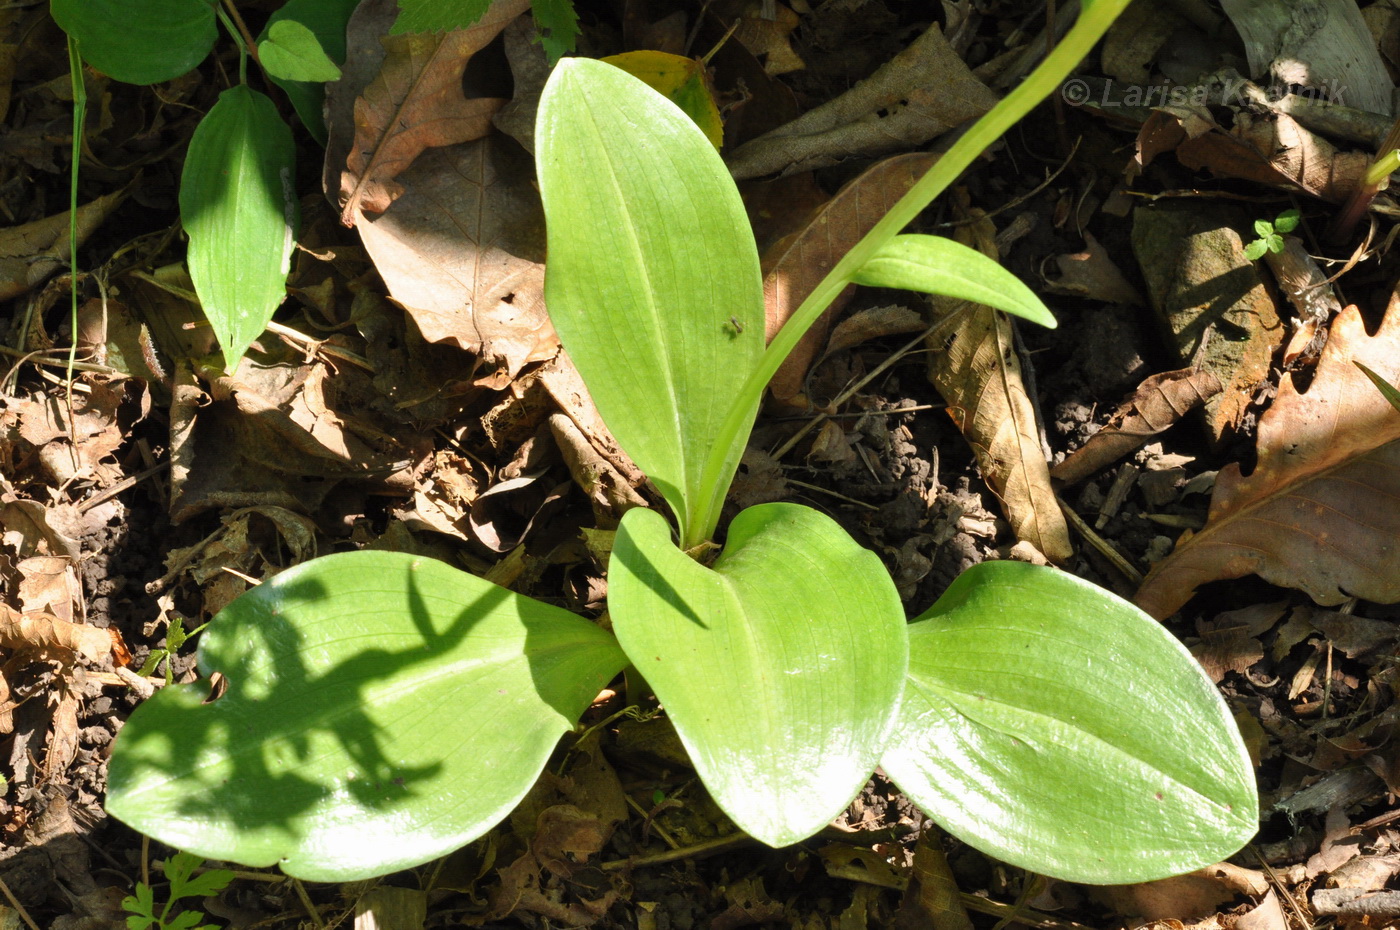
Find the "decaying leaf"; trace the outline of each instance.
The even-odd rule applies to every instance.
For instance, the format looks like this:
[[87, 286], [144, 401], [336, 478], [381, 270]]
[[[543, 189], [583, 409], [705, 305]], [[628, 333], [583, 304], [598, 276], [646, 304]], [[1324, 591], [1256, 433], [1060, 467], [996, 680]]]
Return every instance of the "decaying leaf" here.
[[1064, 294], [1131, 306], [1140, 306], [1145, 302], [1134, 286], [1129, 282], [1101, 244], [1090, 234], [1085, 232], [1085, 251], [1078, 253], [1057, 255], [1054, 260], [1059, 273], [1059, 278], [1047, 281], [1047, 288], [1051, 293]]
[[[67, 211], [32, 222], [0, 230], [0, 300], [8, 300], [42, 283], [67, 263], [69, 256], [69, 215]], [[101, 197], [79, 207], [77, 220], [79, 246], [126, 197], [124, 189]]]
[[1181, 164], [1193, 170], [1208, 170], [1214, 177], [1239, 178], [1289, 190], [1298, 190], [1335, 203], [1343, 202], [1359, 183], [1373, 156], [1366, 152], [1339, 152], [1330, 142], [1302, 127], [1293, 117], [1281, 112], [1258, 113], [1242, 109], [1234, 113], [1230, 130], [1220, 127], [1207, 107], [1169, 106], [1156, 109], [1143, 125], [1138, 138], [1138, 165], [1144, 167], [1157, 155], [1173, 150]]
[[113, 634], [107, 630], [63, 620], [43, 611], [22, 613], [0, 603], [0, 644], [6, 651], [16, 651], [27, 648], [40, 650], [57, 649], [98, 663], [111, 654], [114, 644]]
[[[936, 157], [922, 152], [882, 160], [842, 187], [802, 228], [782, 239], [766, 252], [763, 259], [766, 331], [770, 341], [843, 254], [856, 244], [899, 198], [903, 196], [933, 164]], [[842, 293], [804, 335], [769, 384], [776, 402], [787, 407], [806, 407], [803, 384], [811, 364], [821, 350], [833, 322], [853, 292], [853, 286]]]
[[[1000, 499], [1017, 537], [1031, 544], [1050, 560], [1061, 564], [1072, 554], [1067, 525], [1055, 499], [1033, 406], [1024, 386], [1008, 317], [988, 307], [976, 306], [967, 311], [951, 333], [933, 337], [939, 341], [931, 349], [929, 377], [949, 406], [947, 411], [973, 448], [981, 474]], [[995, 258], [994, 233], [989, 220], [982, 218], [973, 226], [980, 250]], [[955, 311], [958, 302], [935, 298], [935, 304], [945, 312]]]
[[554, 357], [559, 345], [543, 303], [544, 219], [527, 158], [511, 141], [494, 136], [426, 153], [400, 179], [405, 192], [382, 217], [360, 223], [360, 234], [394, 301], [404, 307], [428, 342], [453, 344], [479, 356], [476, 384], [496, 390], [506, 386], [526, 364]]
[[738, 148], [729, 161], [733, 176], [742, 179], [783, 171], [788, 172], [830, 165], [851, 157], [880, 155], [923, 143], [969, 119], [980, 116], [996, 104], [996, 95], [979, 81], [951, 47], [936, 24], [868, 78], [833, 100]]
[[382, 41], [387, 52], [378, 75], [364, 89], [354, 105], [355, 132], [340, 182], [342, 223], [353, 227], [364, 211], [382, 213], [403, 190], [395, 180], [426, 148], [455, 144], [482, 137], [491, 127], [490, 119], [505, 101], [494, 98], [466, 98], [462, 91], [462, 74], [470, 57], [496, 37], [507, 24], [529, 8], [528, 0], [496, 0], [474, 26], [446, 33], [416, 33], [385, 37]]
[[1183, 416], [1223, 390], [1219, 380], [1213, 372], [1188, 368], [1156, 374], [1144, 380], [1132, 396], [1115, 411], [1106, 425], [1077, 450], [1051, 471], [1051, 478], [1073, 484], [1103, 469], [1178, 421]]
[[1285, 375], [1274, 403], [1259, 421], [1257, 467], [1246, 477], [1234, 463], [1219, 471], [1206, 527], [1192, 535], [1183, 535], [1172, 554], [1155, 566], [1136, 595], [1139, 606], [1162, 618], [1176, 611], [1206, 582], [1257, 574], [1274, 584], [1303, 590], [1321, 605], [1336, 605], [1353, 596], [1381, 603], [1400, 602], [1400, 508], [1393, 505], [1400, 492], [1400, 416], [1352, 362], [1360, 361], [1393, 383], [1400, 378], [1400, 296], [1393, 296], [1379, 331], [1371, 337], [1356, 306], [1337, 316], [1308, 391], [1300, 394], [1290, 373]]

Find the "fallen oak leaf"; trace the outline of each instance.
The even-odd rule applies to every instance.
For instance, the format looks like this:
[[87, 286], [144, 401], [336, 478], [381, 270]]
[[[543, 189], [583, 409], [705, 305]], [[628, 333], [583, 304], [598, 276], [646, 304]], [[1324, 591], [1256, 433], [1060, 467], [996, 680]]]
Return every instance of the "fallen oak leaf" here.
[[403, 190], [394, 180], [424, 149], [464, 142], [482, 137], [491, 129], [491, 119], [506, 101], [498, 98], [466, 98], [462, 91], [462, 76], [469, 59], [530, 6], [528, 0], [496, 0], [478, 22], [467, 28], [442, 34], [420, 33], [385, 37], [382, 41], [387, 52], [378, 75], [365, 88], [354, 104], [354, 136], [340, 181], [341, 223], [354, 227], [363, 212], [383, 213]]
[[1178, 610], [1203, 583], [1257, 574], [1273, 584], [1302, 590], [1321, 605], [1338, 605], [1353, 596], [1379, 603], [1400, 602], [1400, 477], [1400, 416], [1352, 362], [1363, 362], [1392, 383], [1400, 374], [1400, 293], [1394, 293], [1378, 332], [1368, 337], [1359, 309], [1351, 305], [1336, 318], [1307, 393], [1300, 393], [1290, 373], [1285, 375], [1273, 404], [1260, 420], [1258, 431], [1258, 465], [1248, 477], [1234, 463], [1219, 471], [1206, 527], [1181, 538], [1173, 552], [1152, 568], [1135, 600], [1146, 611], [1162, 619]]

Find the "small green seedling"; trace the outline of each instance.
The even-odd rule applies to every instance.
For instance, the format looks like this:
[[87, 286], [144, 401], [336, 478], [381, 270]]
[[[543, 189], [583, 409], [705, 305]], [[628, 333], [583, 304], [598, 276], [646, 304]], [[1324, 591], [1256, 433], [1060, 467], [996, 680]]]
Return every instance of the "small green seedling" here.
[[1244, 249], [1244, 256], [1251, 261], [1257, 261], [1267, 253], [1281, 253], [1285, 247], [1284, 236], [1296, 228], [1300, 220], [1300, 212], [1296, 209], [1289, 209], [1279, 214], [1273, 222], [1261, 219], [1255, 221], [1254, 228], [1258, 238], [1248, 243]]
[[148, 676], [154, 673], [164, 661], [164, 674], [166, 686], [171, 685], [173, 678], [173, 672], [170, 660], [179, 653], [184, 644], [206, 628], [208, 623], [203, 624], [188, 632], [183, 629], [183, 619], [176, 615], [171, 621], [167, 629], [165, 646], [152, 649], [139, 671], [140, 676]]
[[214, 924], [203, 924], [204, 913], [194, 910], [184, 910], [172, 916], [172, 910], [179, 901], [189, 898], [197, 899], [220, 892], [235, 876], [233, 872], [225, 869], [209, 869], [198, 875], [193, 874], [204, 862], [200, 857], [186, 852], [178, 852], [160, 866], [170, 884], [168, 900], [157, 915], [153, 888], [141, 881], [137, 884], [134, 895], [126, 897], [122, 902], [122, 908], [131, 914], [125, 920], [129, 930], [219, 930]]
[[564, 59], [539, 99], [535, 155], [549, 238], [545, 293], [552, 320], [610, 430], [659, 491], [671, 513], [636, 507], [622, 516], [608, 568], [610, 630], [431, 559], [375, 550], [332, 555], [288, 569], [225, 607], [200, 641], [200, 668], [226, 676], [227, 692], [211, 703], [195, 686], [168, 687], [139, 706], [121, 733], [109, 766], [108, 812], [170, 845], [315, 880], [349, 881], [416, 865], [461, 847], [505, 818], [538, 778], [559, 739], [624, 666], [654, 689], [710, 795], [741, 830], [775, 847], [809, 838], [846, 807], [879, 765], [924, 812], [963, 840], [1006, 862], [1065, 879], [1097, 883], [1144, 881], [1197, 868], [1234, 853], [1256, 830], [1258, 801], [1248, 755], [1222, 698], [1187, 650], [1156, 622], [1112, 593], [1053, 569], [1006, 561], [974, 566], [910, 624], [886, 567], [827, 515], [792, 502], [741, 510], [716, 546], [721, 510], [768, 381], [803, 333], [841, 291], [853, 283], [946, 293], [1053, 326], [1053, 316], [1025, 285], [983, 255], [945, 239], [900, 231], [976, 157], [1051, 91], [1102, 36], [1127, 0], [1096, 0], [1026, 82], [971, 128], [838, 264], [766, 347], [759, 257], [737, 189], [710, 141], [677, 107], [632, 76], [598, 60]]

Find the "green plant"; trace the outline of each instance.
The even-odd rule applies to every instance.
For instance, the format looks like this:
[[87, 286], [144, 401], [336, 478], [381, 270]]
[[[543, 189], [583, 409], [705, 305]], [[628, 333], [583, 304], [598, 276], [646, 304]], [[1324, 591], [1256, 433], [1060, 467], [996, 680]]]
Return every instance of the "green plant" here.
[[1254, 229], [1258, 238], [1246, 244], [1243, 255], [1251, 261], [1256, 261], [1268, 253], [1281, 253], [1284, 249], [1284, 236], [1296, 228], [1300, 220], [1300, 212], [1296, 208], [1280, 212], [1273, 222], [1261, 219], [1254, 222]]
[[711, 795], [740, 828], [773, 846], [801, 841], [842, 811], [878, 764], [930, 815], [966, 841], [1016, 865], [1084, 882], [1138, 881], [1192, 869], [1235, 851], [1254, 831], [1258, 804], [1248, 757], [1220, 696], [1183, 647], [1151, 619], [1106, 591], [1054, 570], [1005, 561], [973, 567], [910, 625], [884, 566], [823, 513], [790, 503], [753, 506], [733, 519], [717, 558], [711, 538], [766, 383], [805, 329], [849, 282], [945, 292], [1053, 324], [1049, 313], [1023, 284], [973, 250], [900, 230], [984, 148], [1047, 94], [1103, 33], [1127, 0], [1097, 0], [1029, 80], [970, 130], [837, 266], [766, 349], [757, 254], [736, 189], [709, 141], [683, 114], [639, 81], [604, 63], [573, 58], [558, 65], [540, 101], [536, 159], [550, 238], [546, 288], [552, 318], [611, 430], [665, 498], [675, 520], [638, 508], [622, 517], [609, 568], [611, 630], [431, 560], [384, 552], [353, 552], [311, 561], [280, 574], [224, 608], [200, 643], [201, 668], [226, 675], [228, 692], [210, 704], [192, 686], [168, 688], [141, 705], [123, 730], [109, 766], [108, 812], [169, 844], [310, 879], [345, 880], [418, 864], [477, 838], [514, 808], [596, 692], [628, 664], [656, 691]]
[[173, 675], [171, 660], [187, 642], [206, 628], [208, 622], [188, 631], [184, 629], [182, 617], [176, 616], [171, 619], [167, 629], [165, 646], [153, 648], [137, 674], [144, 676], [152, 675], [163, 661], [165, 665], [165, 682], [167, 686], [172, 683]]
[[169, 898], [157, 915], [153, 888], [144, 882], [138, 882], [134, 894], [123, 899], [122, 908], [130, 913], [126, 920], [128, 930], [218, 930], [213, 924], [202, 924], [204, 914], [195, 910], [185, 910], [171, 917], [172, 909], [178, 901], [188, 898], [200, 898], [220, 892], [235, 877], [232, 871], [221, 869], [208, 869], [198, 876], [194, 874], [203, 861], [200, 857], [186, 852], [179, 852], [161, 864], [161, 868], [170, 884]]
[[[196, 128], [186, 154], [179, 190], [180, 217], [189, 239], [187, 259], [196, 294], [223, 352], [225, 368], [232, 370], [285, 298], [285, 284], [299, 220], [292, 133], [271, 98], [247, 85], [247, 61], [250, 55], [271, 82], [282, 89], [313, 136], [325, 143], [325, 129], [321, 114], [325, 83], [341, 77], [338, 62], [345, 58], [345, 29], [358, 0], [289, 0], [270, 17], [263, 35], [255, 40], [231, 0], [85, 0], [51, 0], [52, 16], [70, 37], [76, 113], [84, 100], [78, 57], [118, 81], [149, 85], [177, 78], [198, 66], [214, 48], [220, 21], [239, 48], [239, 83], [224, 91]], [[484, 14], [491, 0], [402, 0], [392, 33], [441, 31], [470, 25]], [[552, 60], [570, 50], [578, 31], [570, 0], [536, 0], [533, 12]], [[72, 215], [76, 217], [77, 157], [73, 161]], [[76, 118], [74, 149], [80, 148], [81, 115]]]

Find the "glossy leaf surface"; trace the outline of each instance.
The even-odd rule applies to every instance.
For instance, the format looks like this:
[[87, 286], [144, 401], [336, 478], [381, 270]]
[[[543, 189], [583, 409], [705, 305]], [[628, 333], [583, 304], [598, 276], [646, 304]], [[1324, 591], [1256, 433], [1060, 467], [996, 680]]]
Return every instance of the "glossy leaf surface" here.
[[615, 633], [635, 666], [655, 690], [711, 795], [737, 825], [774, 847], [791, 844], [815, 833], [841, 812], [866, 781], [879, 758], [903, 688], [907, 654], [905, 622], [897, 593], [879, 557], [857, 545], [833, 520], [809, 508], [786, 503], [750, 507], [733, 520], [724, 553], [707, 568], [673, 546], [669, 524], [657, 513], [639, 508], [626, 512], [616, 538], [609, 570], [609, 598]]
[[317, 881], [347, 881], [415, 866], [466, 844], [507, 815], [536, 780], [560, 735], [569, 729], [597, 692], [626, 662], [613, 637], [589, 622], [431, 560], [387, 552], [359, 552], [309, 561], [269, 580], [223, 609], [204, 634], [199, 653], [201, 670], [227, 676], [227, 693], [205, 706], [203, 688], [191, 685], [163, 689], [138, 707], [118, 739], [109, 769], [108, 812], [161, 842], [205, 856], [260, 867], [280, 863], [288, 874]]
[[[691, 546], [712, 533], [761, 396], [761, 386], [744, 395], [744, 383], [764, 350], [764, 309], [757, 251], [737, 189], [713, 146], [690, 118], [640, 80], [612, 66], [587, 59], [566, 59], [555, 68], [541, 99], [536, 129], [537, 167], [549, 234], [545, 294], [551, 319], [612, 434], [668, 500], [680, 523], [683, 542]], [[735, 403], [745, 405], [746, 426], [708, 468], [727, 410]]]
[[291, 132], [268, 97], [241, 84], [225, 91], [196, 128], [187, 153], [180, 186], [181, 220], [189, 237], [188, 268], [204, 311], [223, 350], [227, 367], [232, 371], [251, 342], [260, 335], [285, 296], [285, 281], [294, 244], [298, 205], [293, 187], [294, 148]]
[[1239, 849], [1257, 830], [1258, 802], [1250, 760], [1228, 710], [1209, 680], [1185, 648], [1156, 622], [1126, 602], [1081, 579], [1051, 569], [1013, 562], [988, 562], [964, 571], [932, 608], [911, 625], [909, 679], [898, 725], [881, 765], [918, 806], [960, 839], [1005, 862], [1066, 880], [1095, 883], [1143, 881], [1178, 874], [1218, 861]]
[[1054, 317], [1030, 288], [999, 264], [976, 250], [947, 238], [918, 234], [904, 234], [892, 237], [853, 275], [852, 280], [861, 285], [904, 289], [943, 295], [993, 307], [1051, 328], [1057, 326]]
[[192, 70], [209, 54], [217, 37], [215, 0], [52, 0], [50, 8], [55, 21], [78, 42], [80, 55], [91, 66], [117, 80], [134, 84], [152, 84], [178, 77]]

